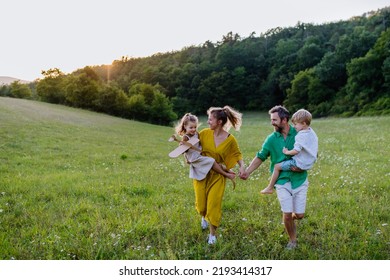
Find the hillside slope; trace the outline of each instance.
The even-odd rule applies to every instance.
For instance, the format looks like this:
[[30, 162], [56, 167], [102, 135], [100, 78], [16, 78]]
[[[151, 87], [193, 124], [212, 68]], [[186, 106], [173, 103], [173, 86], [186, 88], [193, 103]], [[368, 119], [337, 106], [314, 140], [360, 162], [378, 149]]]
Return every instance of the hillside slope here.
[[4, 114], [3, 117], [7, 116], [6, 120], [12, 123], [29, 122], [50, 123], [60, 125], [73, 125], [77, 127], [95, 127], [97, 130], [102, 129], [119, 127], [121, 129], [136, 129], [135, 133], [130, 133], [136, 135], [138, 130], [144, 131], [142, 130], [160, 131], [169, 130], [169, 128], [128, 120], [94, 112], [89, 111], [65, 106], [29, 100], [4, 97], [0, 97], [0, 114]]
[[27, 81], [16, 78], [5, 76], [0, 76], [0, 85], [8, 85], [15, 81], [19, 81], [21, 83], [30, 83], [30, 81]]

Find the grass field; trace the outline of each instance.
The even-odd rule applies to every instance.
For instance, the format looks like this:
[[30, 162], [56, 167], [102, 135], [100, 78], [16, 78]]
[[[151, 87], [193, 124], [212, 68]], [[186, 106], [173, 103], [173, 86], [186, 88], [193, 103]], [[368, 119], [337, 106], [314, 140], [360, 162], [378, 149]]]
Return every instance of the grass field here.
[[[173, 132], [172, 128], [156, 126], [66, 107], [31, 101], [6, 98], [0, 98], [0, 259], [56, 259], [105, 259], [171, 260], [214, 259], [274, 259], [279, 260], [302, 259], [370, 260], [381, 259], [389, 260], [390, 254], [389, 220], [390, 216], [390, 117], [374, 117], [339, 119], [315, 119], [312, 125], [319, 137], [320, 152], [318, 161], [309, 174], [310, 184], [306, 217], [298, 226], [299, 247], [291, 252], [284, 249], [288, 239], [281, 221], [281, 213], [276, 195], [262, 196], [258, 192], [266, 186], [269, 176], [268, 161], [256, 171], [248, 181], [238, 181], [235, 191], [229, 181], [224, 197], [222, 224], [218, 231], [219, 237], [216, 246], [206, 245], [206, 232], [200, 230], [200, 219], [195, 210], [192, 183], [188, 176], [188, 167], [181, 158], [171, 159], [167, 156], [176, 144], [166, 141]], [[243, 126], [240, 132], [232, 132], [237, 138], [247, 165], [253, 157], [267, 135], [272, 132], [267, 113], [245, 113]]]

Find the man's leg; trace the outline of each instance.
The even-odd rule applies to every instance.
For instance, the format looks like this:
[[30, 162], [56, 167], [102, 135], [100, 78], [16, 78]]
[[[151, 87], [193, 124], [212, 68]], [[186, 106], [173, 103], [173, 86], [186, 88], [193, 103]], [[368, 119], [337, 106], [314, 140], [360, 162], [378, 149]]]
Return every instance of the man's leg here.
[[288, 182], [283, 185], [276, 185], [276, 190], [279, 202], [280, 202], [282, 213], [283, 211], [283, 222], [287, 233], [289, 237], [289, 242], [287, 245], [287, 249], [292, 249], [296, 247], [296, 235], [294, 226], [293, 211], [293, 198], [291, 184], [292, 183]]
[[283, 219], [285, 227], [286, 230], [289, 236], [290, 242], [296, 243], [297, 240], [296, 235], [295, 220], [292, 213], [283, 213]]

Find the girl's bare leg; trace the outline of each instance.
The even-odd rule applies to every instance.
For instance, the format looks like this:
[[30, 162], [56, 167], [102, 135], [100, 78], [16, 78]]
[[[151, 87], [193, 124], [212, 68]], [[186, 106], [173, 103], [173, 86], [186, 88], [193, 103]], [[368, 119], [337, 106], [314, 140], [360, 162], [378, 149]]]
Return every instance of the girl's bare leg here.
[[228, 178], [232, 180], [234, 180], [236, 175], [235, 173], [231, 172], [228, 171], [223, 169], [217, 162], [214, 162], [213, 166], [212, 167], [213, 170], [222, 175], [223, 175]]

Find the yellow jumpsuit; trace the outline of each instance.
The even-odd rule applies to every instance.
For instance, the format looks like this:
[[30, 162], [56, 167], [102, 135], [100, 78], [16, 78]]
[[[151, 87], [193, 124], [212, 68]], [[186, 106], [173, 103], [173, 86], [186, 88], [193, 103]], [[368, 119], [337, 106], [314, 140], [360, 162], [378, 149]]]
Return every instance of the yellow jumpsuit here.
[[[194, 179], [193, 182], [195, 193], [195, 204], [197, 210], [200, 215], [204, 216], [207, 221], [216, 227], [220, 226], [222, 214], [222, 199], [224, 194], [226, 182], [226, 177], [216, 172], [211, 169], [206, 178], [200, 181]], [[214, 138], [214, 131], [208, 128], [202, 130], [199, 134], [200, 141], [202, 146], [202, 155], [214, 158], [217, 163], [223, 163], [229, 170], [237, 164], [239, 160], [242, 160], [242, 155], [237, 142], [234, 136], [230, 134], [218, 147], [215, 147]]]

